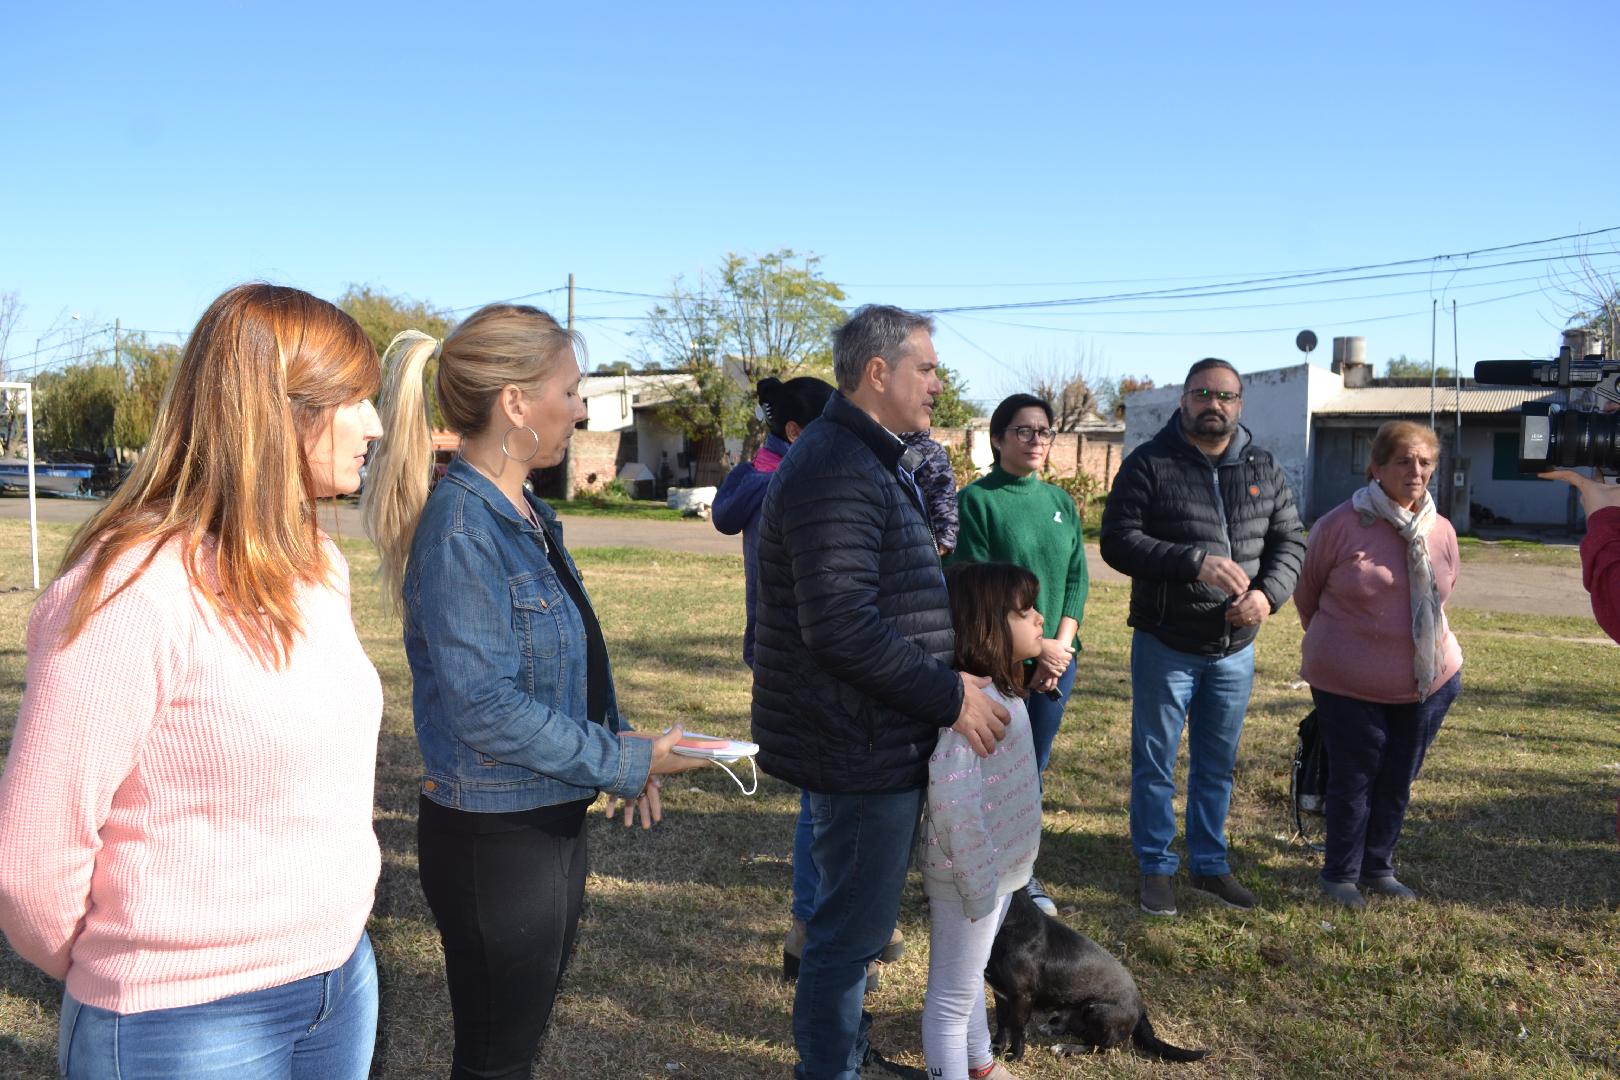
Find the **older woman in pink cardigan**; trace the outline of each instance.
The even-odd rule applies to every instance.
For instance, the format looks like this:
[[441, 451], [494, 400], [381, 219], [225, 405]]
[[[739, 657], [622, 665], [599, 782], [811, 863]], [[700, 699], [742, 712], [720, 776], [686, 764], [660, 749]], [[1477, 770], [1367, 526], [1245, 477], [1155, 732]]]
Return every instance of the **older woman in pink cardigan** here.
[[1366, 906], [1362, 890], [1403, 901], [1416, 900], [1415, 892], [1396, 878], [1393, 858], [1415, 776], [1460, 686], [1461, 652], [1443, 611], [1458, 575], [1458, 546], [1454, 528], [1438, 514], [1427, 488], [1438, 458], [1439, 440], [1434, 430], [1417, 423], [1395, 420], [1380, 427], [1371, 446], [1368, 484], [1314, 525], [1294, 599], [1304, 628], [1301, 676], [1310, 684], [1327, 755], [1326, 846], [1321, 886], [1326, 899], [1355, 909]]

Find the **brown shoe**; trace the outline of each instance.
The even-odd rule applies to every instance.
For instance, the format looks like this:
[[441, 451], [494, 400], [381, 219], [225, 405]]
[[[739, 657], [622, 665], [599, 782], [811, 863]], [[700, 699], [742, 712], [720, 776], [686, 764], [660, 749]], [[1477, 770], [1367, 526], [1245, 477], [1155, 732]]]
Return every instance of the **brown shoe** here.
[[[807, 928], [805, 922], [794, 918], [783, 945], [783, 956], [782, 979], [788, 983], [797, 980], [807, 939]], [[871, 993], [879, 989], [881, 982], [881, 965], [878, 960], [868, 964], [865, 988], [865, 993]], [[897, 957], [903, 950], [903, 938], [897, 946], [896, 940], [901, 936], [897, 929], [890, 944], [880, 956], [880, 960], [892, 949]]]
[[785, 981], [791, 982], [797, 978], [807, 937], [807, 928], [805, 922], [794, 917], [783, 946], [783, 963], [782, 976]]

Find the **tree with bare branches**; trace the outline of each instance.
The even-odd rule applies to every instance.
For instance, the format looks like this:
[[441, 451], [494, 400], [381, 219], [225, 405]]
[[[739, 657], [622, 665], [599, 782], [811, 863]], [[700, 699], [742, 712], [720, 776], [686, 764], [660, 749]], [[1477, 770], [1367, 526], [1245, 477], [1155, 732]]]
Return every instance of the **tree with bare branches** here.
[[1550, 274], [1551, 287], [1564, 298], [1565, 329], [1584, 329], [1601, 335], [1608, 357], [1620, 356], [1620, 272], [1597, 264], [1595, 257], [1620, 255], [1620, 245], [1612, 245], [1596, 252], [1582, 244], [1569, 255], [1562, 266], [1555, 264]]
[[1044, 399], [1053, 406], [1055, 430], [1067, 432], [1078, 430], [1082, 424], [1099, 419], [1100, 404], [1099, 391], [1106, 391], [1112, 383], [1100, 355], [1089, 347], [1077, 346], [1070, 356], [1064, 357], [1053, 351], [1045, 360], [1027, 359], [1019, 372], [1016, 384], [1008, 392], [1031, 393]]
[[24, 310], [19, 294], [15, 291], [0, 293], [0, 381], [8, 380], [10, 371], [8, 346], [10, 337]]

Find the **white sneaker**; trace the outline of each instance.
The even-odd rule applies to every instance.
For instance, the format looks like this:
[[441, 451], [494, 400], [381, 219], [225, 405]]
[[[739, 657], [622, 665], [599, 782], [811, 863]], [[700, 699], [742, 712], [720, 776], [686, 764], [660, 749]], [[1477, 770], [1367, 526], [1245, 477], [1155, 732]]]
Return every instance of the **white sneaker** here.
[[1045, 914], [1051, 917], [1056, 917], [1058, 913], [1055, 903], [1048, 895], [1038, 880], [1032, 876], [1026, 885], [1025, 890], [1038, 908]]

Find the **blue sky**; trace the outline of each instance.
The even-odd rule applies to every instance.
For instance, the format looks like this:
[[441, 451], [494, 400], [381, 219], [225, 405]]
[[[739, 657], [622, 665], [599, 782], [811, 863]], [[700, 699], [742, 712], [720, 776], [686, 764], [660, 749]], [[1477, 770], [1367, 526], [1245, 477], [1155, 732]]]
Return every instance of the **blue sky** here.
[[[17, 291], [27, 309], [6, 350], [14, 369], [72, 312], [83, 316], [45, 347], [119, 319], [138, 330], [184, 330], [225, 286], [260, 277], [334, 297], [353, 281], [454, 309], [562, 286], [572, 271], [580, 288], [655, 294], [734, 251], [814, 251], [851, 299], [937, 309], [1080, 297], [1414, 259], [1620, 226], [1620, 142], [1602, 136], [1618, 77], [1585, 43], [1614, 40], [1620, 5], [1553, 3], [1301, 4], [544, 4], [6, 5], [1, 14], [0, 292]], [[1128, 301], [943, 315], [936, 343], [978, 397], [999, 398], [1025, 364], [1087, 353], [1099, 369], [1176, 382], [1192, 360], [1214, 353], [1250, 371], [1296, 362], [1295, 331], [1309, 326], [1321, 337], [1362, 333], [1370, 359], [1429, 357], [1431, 301], [1441, 300], [1440, 362], [1451, 360], [1450, 301], [1457, 300], [1462, 361], [1551, 354], [1569, 305], [1558, 285], [1579, 240], [1411, 266], [1407, 277], [1187, 300]], [[646, 299], [580, 291], [576, 306], [596, 363], [633, 356]], [[1620, 273], [1620, 230], [1585, 241], [1597, 264]], [[561, 292], [536, 298], [560, 312]]]

